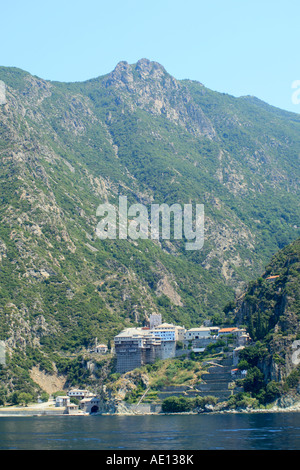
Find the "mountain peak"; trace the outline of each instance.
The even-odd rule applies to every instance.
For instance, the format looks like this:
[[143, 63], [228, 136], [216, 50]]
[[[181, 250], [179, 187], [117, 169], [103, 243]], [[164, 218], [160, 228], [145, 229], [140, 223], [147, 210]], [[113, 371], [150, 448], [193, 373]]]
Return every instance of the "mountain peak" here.
[[129, 85], [135, 80], [146, 80], [148, 79], [159, 80], [167, 74], [167, 73], [163, 66], [157, 62], [144, 58], [142, 58], [135, 64], [130, 64], [126, 61], [121, 61], [117, 64], [115, 68], [108, 76], [106, 82], [107, 85], [114, 85], [118, 83], [121, 84]]
[[157, 62], [144, 58], [142, 58], [137, 62], [135, 66], [135, 70], [140, 72], [141, 74], [150, 75], [162, 75], [166, 74], [166, 70], [165, 69], [162, 65]]

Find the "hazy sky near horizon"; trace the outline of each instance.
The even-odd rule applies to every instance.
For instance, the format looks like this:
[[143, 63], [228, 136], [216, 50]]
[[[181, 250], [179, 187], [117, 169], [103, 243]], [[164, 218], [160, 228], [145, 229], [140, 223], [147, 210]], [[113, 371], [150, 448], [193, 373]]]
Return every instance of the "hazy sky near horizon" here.
[[208, 1], [198, 0], [104, 0], [55, 0], [42, 2], [35, 0], [14, 0], [7, 2], [0, 2], [0, 65], [18, 67], [44, 79], [62, 81], [82, 81], [109, 73], [121, 59], [133, 64], [143, 57], [159, 62], [177, 79], [187, 78], [199, 81], [211, 89], [236, 96], [253, 95], [274, 106], [300, 113], [300, 90], [297, 96], [299, 103], [293, 102], [292, 98], [300, 87], [300, 0], [212, 0]]

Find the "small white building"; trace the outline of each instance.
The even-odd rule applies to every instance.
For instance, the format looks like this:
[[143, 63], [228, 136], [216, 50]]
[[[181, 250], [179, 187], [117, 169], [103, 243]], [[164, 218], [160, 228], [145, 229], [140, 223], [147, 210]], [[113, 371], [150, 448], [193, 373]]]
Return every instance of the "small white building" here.
[[73, 397], [79, 399], [81, 399], [89, 397], [94, 396], [92, 393], [87, 390], [75, 389], [73, 389], [69, 391], [68, 394], [69, 397]]
[[78, 409], [78, 405], [71, 403], [66, 406], [65, 413], [69, 415], [77, 415], [81, 413], [83, 413]]
[[190, 341], [198, 339], [209, 338], [215, 335], [218, 335], [219, 328], [217, 327], [205, 327], [201, 326], [203, 327], [192, 328], [186, 331], [185, 335], [185, 339]]
[[66, 406], [70, 405], [70, 397], [68, 396], [58, 396], [56, 397], [55, 406], [58, 407], [68, 407]]
[[97, 345], [96, 345], [94, 349], [91, 351], [99, 354], [106, 354], [108, 352], [108, 348], [107, 345], [103, 344], [99, 344]]
[[240, 335], [239, 335], [237, 339], [237, 344], [240, 346], [246, 346], [249, 342], [250, 344], [251, 339], [248, 333]]

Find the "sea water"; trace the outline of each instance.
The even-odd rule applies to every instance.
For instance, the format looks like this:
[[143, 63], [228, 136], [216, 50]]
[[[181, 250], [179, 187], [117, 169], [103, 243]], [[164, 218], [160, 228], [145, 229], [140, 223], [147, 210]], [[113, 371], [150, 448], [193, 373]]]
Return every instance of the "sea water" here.
[[300, 448], [300, 413], [296, 412], [286, 413], [273, 413], [174, 415], [114, 416], [68, 416], [0, 417], [0, 449], [35, 450], [190, 450], [296, 450]]

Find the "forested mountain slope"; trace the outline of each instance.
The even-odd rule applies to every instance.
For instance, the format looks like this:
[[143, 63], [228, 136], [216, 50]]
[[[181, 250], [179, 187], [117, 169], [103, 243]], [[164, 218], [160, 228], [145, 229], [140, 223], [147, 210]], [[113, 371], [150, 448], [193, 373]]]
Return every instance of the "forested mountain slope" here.
[[275, 255], [267, 266], [262, 276], [250, 283], [247, 290], [239, 300], [236, 307], [237, 321], [246, 325], [250, 335], [254, 341], [265, 346], [260, 350], [264, 351], [258, 362], [265, 375], [266, 380], [282, 381], [299, 365], [300, 337], [300, 238], [281, 250]]
[[[248, 281], [260, 275], [271, 256], [279, 249], [299, 236], [299, 184], [300, 116], [277, 109], [251, 97], [237, 98], [210, 90], [198, 82], [175, 79], [158, 63], [143, 59], [132, 65], [121, 61], [110, 74], [80, 83], [63, 83], [46, 81], [19, 69], [0, 67], [0, 78], [5, 84], [6, 104], [0, 104], [0, 339], [5, 341], [9, 351], [30, 349], [40, 356], [90, 346], [95, 340], [108, 341], [125, 325], [142, 324], [152, 312], [160, 312], [165, 320], [189, 326], [201, 324], [205, 318], [225, 319], [224, 306], [242, 291]], [[200, 251], [186, 251], [182, 240], [98, 240], [96, 208], [105, 201], [117, 204], [120, 195], [128, 196], [128, 203], [205, 204], [205, 240]]]

